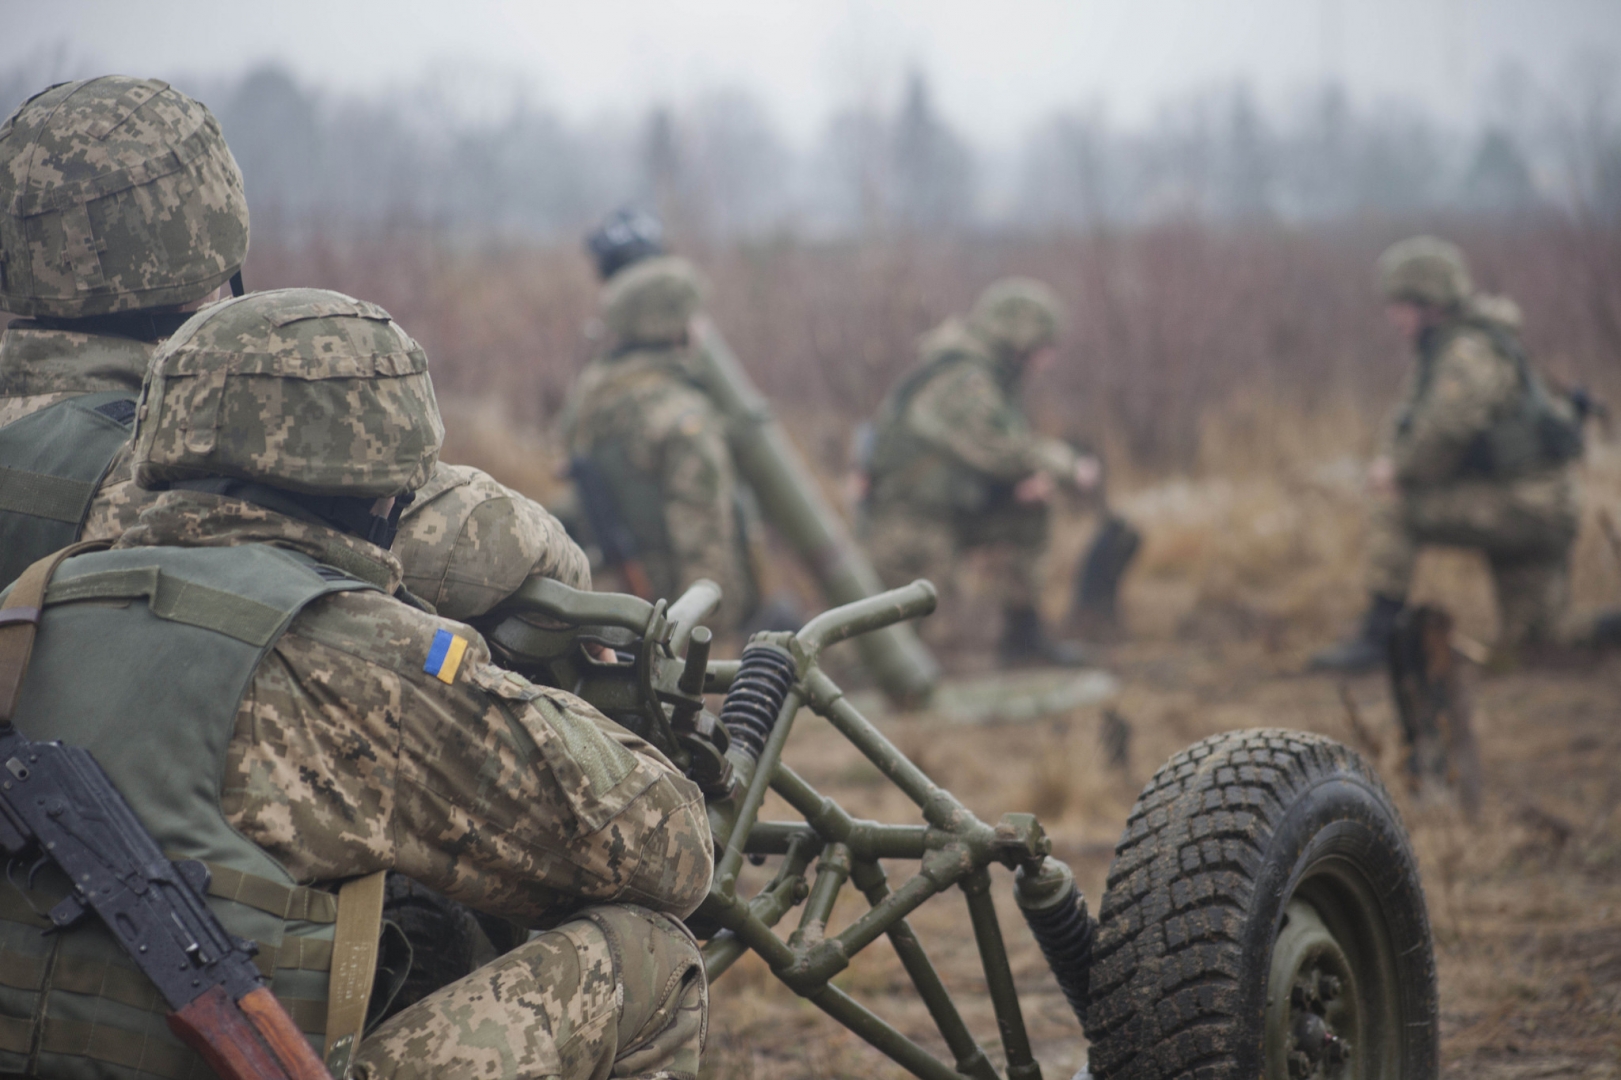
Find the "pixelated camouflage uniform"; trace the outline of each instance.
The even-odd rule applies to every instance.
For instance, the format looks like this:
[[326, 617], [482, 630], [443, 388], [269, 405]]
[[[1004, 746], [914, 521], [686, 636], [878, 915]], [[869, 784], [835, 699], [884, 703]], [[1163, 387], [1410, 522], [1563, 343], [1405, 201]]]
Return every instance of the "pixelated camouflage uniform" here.
[[[863, 536], [879, 574], [891, 588], [925, 576], [943, 590], [951, 590], [955, 564], [967, 550], [986, 550], [993, 555], [996, 587], [1007, 608], [1034, 608], [1042, 590], [1042, 567], [1048, 542], [1049, 512], [1046, 503], [1020, 504], [1012, 496], [1016, 483], [1043, 471], [1061, 483], [1073, 481], [1077, 458], [1072, 447], [1033, 431], [1018, 399], [1024, 362], [1034, 351], [1053, 342], [1057, 334], [1056, 303], [1038, 283], [1015, 281], [993, 286], [966, 321], [951, 319], [923, 338], [920, 362], [890, 393], [877, 417]], [[998, 297], [1023, 293], [1039, 296], [1055, 313], [1043, 318], [1027, 307], [1019, 319], [996, 318]]]
[[561, 523], [538, 503], [501, 484], [479, 469], [440, 462], [403, 516], [392, 550], [404, 567], [404, 584], [417, 596], [432, 604], [440, 615], [466, 622], [474, 621], [511, 594], [530, 577], [550, 578], [577, 590], [591, 590], [591, 573], [586, 555], [567, 534]]
[[[470, 906], [545, 930], [539, 937], [389, 1020], [361, 1043], [355, 1076], [601, 1077], [605, 1075], [695, 1077], [705, 1032], [707, 991], [696, 946], [679, 922], [707, 894], [713, 850], [701, 794], [662, 755], [570, 694], [534, 685], [494, 665], [477, 631], [391, 599], [404, 573], [394, 555], [297, 509], [339, 495], [366, 504], [421, 486], [431, 471], [442, 433], [421, 350], [376, 306], [318, 290], [284, 290], [220, 304], [187, 323], [153, 359], [135, 439], [135, 475], [143, 485], [181, 487], [161, 496], [119, 540], [115, 552], [271, 546], [300, 554], [377, 588], [326, 593], [306, 605], [268, 646], [237, 706], [218, 794], [218, 809], [230, 827], [300, 885], [325, 886], [380, 870], [397, 870]], [[446, 634], [466, 642], [459, 666], [429, 671], [432, 644]], [[141, 1037], [170, 1044], [164, 1054], [187, 1053], [170, 1035], [150, 1026]], [[243, 498], [199, 489], [222, 480], [242, 484]], [[154, 654], [151, 665], [190, 663], [195, 658]], [[258, 501], [272, 496], [296, 504], [289, 514]], [[139, 711], [116, 713], [138, 731]]]
[[[631, 1077], [640, 1051], [673, 1076], [696, 1076], [707, 995], [695, 950], [680, 924], [654, 913], [685, 917], [707, 895], [713, 856], [701, 794], [657, 752], [570, 694], [532, 684], [491, 664], [484, 640], [470, 628], [423, 614], [377, 593], [351, 592], [327, 597], [298, 616], [264, 663], [240, 709], [221, 800], [230, 824], [281, 862], [299, 883], [338, 881], [380, 869], [394, 869], [477, 910], [555, 929], [393, 1018], [361, 1044], [357, 1076], [594, 1077], [616, 1062]], [[381, 567], [387, 592], [404, 573], [390, 554], [343, 534], [283, 518], [247, 503], [178, 491], [162, 498], [118, 546], [270, 543], [327, 559], [336, 545]], [[448, 629], [470, 641], [456, 683], [447, 686], [422, 670], [435, 630]], [[634, 940], [636, 948], [610, 948], [609, 934]], [[635, 968], [615, 971], [614, 953]]]
[[[34, 318], [13, 321], [0, 340], [0, 428], [70, 398], [105, 391], [137, 391], [155, 345], [182, 316], [126, 317], [192, 303], [212, 293], [241, 268], [248, 246], [247, 208], [240, 173], [208, 108], [159, 81], [110, 76], [54, 86], [26, 101], [0, 128], [0, 309]], [[107, 467], [81, 528], [83, 539], [111, 538], [130, 525], [150, 497], [130, 483], [128, 453], [120, 450]]]
[[1408, 594], [1419, 550], [1428, 543], [1482, 550], [1489, 563], [1499, 603], [1501, 645], [1508, 647], [1557, 637], [1568, 600], [1570, 553], [1580, 520], [1580, 495], [1573, 465], [1545, 458], [1535, 446], [1502, 448], [1506, 439], [1534, 443], [1536, 431], [1520, 435], [1518, 424], [1534, 394], [1548, 411], [1568, 410], [1568, 403], [1545, 389], [1527, 361], [1519, 341], [1520, 311], [1510, 300], [1474, 294], [1460, 252], [1446, 243], [1422, 236], [1393, 246], [1380, 262], [1385, 291], [1393, 300], [1410, 299], [1450, 312], [1444, 320], [1426, 329], [1417, 345], [1417, 359], [1387, 430], [1383, 451], [1395, 465], [1396, 495], [1378, 500], [1373, 507], [1367, 584], [1372, 594], [1400, 600]]
[[[490, 630], [484, 616], [532, 577], [550, 578], [576, 589], [591, 590], [590, 566], [586, 555], [568, 535], [562, 524], [539, 504], [502, 485], [481, 470], [441, 462], [402, 517], [392, 550], [403, 566], [405, 587], [440, 615]], [[399, 1012], [524, 940], [522, 929], [509, 921], [483, 916], [396, 872], [388, 877], [383, 918], [399, 927], [412, 949], [412, 960], [404, 982], [385, 1016]]]
[[1469, 457], [1483, 435], [1522, 395], [1516, 363], [1496, 342], [1492, 333], [1514, 333], [1513, 327], [1491, 327], [1479, 316], [1430, 329], [1387, 436], [1386, 447], [1396, 469], [1398, 494], [1375, 502], [1371, 524], [1368, 587], [1375, 594], [1399, 598], [1407, 596], [1420, 548], [1428, 543], [1476, 548], [1487, 556], [1498, 599], [1502, 642], [1508, 646], [1555, 636], [1568, 601], [1570, 553], [1580, 520], [1579, 490], [1574, 470], [1567, 465], [1539, 466], [1508, 475], [1488, 475], [1472, 465]]
[[613, 491], [622, 519], [638, 542], [638, 554], [656, 595], [672, 599], [701, 577], [721, 585], [724, 600], [709, 625], [719, 633], [731, 630], [752, 611], [758, 598], [739, 506], [738, 482], [724, 420], [694, 372], [687, 325], [700, 306], [702, 287], [698, 271], [683, 259], [664, 257], [641, 261], [613, 276], [603, 291], [603, 320], [609, 336], [606, 350], [588, 363], [572, 390], [562, 425], [570, 453], [591, 458]]

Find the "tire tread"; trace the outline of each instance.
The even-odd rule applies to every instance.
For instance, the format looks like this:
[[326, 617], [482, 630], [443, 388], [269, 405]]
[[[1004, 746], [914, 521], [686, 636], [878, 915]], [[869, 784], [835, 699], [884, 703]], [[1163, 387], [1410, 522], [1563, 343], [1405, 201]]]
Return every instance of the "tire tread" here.
[[1260, 729], [1225, 733], [1202, 740], [1169, 759], [1143, 787], [1116, 848], [1100, 910], [1087, 1019], [1091, 1073], [1101, 1080], [1223, 1079], [1236, 1076], [1239, 1061], [1229, 1044], [1239, 1005], [1240, 934], [1273, 831], [1296, 797], [1315, 779], [1334, 772], [1351, 772], [1389, 799], [1375, 773], [1355, 754], [1324, 736], [1283, 729]]

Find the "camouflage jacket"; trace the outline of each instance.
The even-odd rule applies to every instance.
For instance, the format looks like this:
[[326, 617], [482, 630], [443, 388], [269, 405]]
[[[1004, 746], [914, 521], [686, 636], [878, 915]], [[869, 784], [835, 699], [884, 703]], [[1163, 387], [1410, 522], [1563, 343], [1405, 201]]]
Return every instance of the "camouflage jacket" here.
[[1019, 480], [1042, 470], [1065, 482], [1074, 476], [1076, 453], [1064, 442], [1042, 436], [1031, 427], [1019, 401], [1017, 373], [1009, 374], [972, 332], [953, 319], [923, 339], [920, 363], [890, 392], [877, 420], [872, 462], [869, 504], [874, 510], [893, 507], [931, 515], [982, 512], [993, 507]]
[[1478, 316], [1471, 316], [1428, 329], [1419, 343], [1417, 362], [1409, 372], [1398, 409], [1394, 413], [1385, 438], [1385, 451], [1393, 460], [1398, 481], [1407, 487], [1447, 483], [1466, 476], [1492, 476], [1491, 447], [1494, 439], [1510, 433], [1510, 426], [1520, 421], [1529, 391], [1529, 381], [1536, 378], [1510, 350], [1517, 350], [1516, 325]]
[[624, 523], [635, 536], [651, 582], [660, 594], [672, 598], [698, 578], [708, 577], [722, 586], [723, 599], [717, 630], [748, 614], [754, 585], [737, 500], [738, 484], [724, 420], [693, 374], [686, 348], [644, 348], [597, 357], [586, 366], [574, 388], [564, 415], [564, 434], [571, 454], [592, 457], [613, 489]]
[[[126, 390], [136, 397], [157, 344], [114, 335], [89, 334], [49, 329], [29, 320], [14, 320], [0, 339], [0, 427], [67, 399], [99, 391]], [[127, 444], [114, 458], [91, 505], [80, 537], [84, 539], [112, 539], [129, 527], [154, 496], [133, 485], [130, 452]]]
[[[222, 806], [231, 825], [278, 860], [299, 883], [329, 882], [382, 869], [394, 869], [475, 908], [535, 925], [557, 919], [583, 902], [625, 901], [684, 917], [707, 893], [712, 867], [711, 843], [701, 793], [656, 751], [570, 694], [534, 685], [491, 664], [483, 638], [463, 624], [425, 614], [382, 593], [361, 591], [324, 596], [303, 610], [260, 665], [239, 707], [222, 784]], [[374, 584], [391, 591], [403, 573], [394, 555], [350, 536], [287, 518], [248, 502], [177, 490], [161, 496], [116, 546], [273, 544], [354, 569], [368, 567]], [[465, 651], [446, 676], [424, 670], [431, 644], [440, 630], [465, 641]]]
[[591, 590], [590, 566], [584, 553], [567, 534], [560, 522], [540, 505], [500, 483], [479, 469], [439, 462], [427, 485], [419, 489], [403, 517], [392, 550], [404, 568], [404, 583], [416, 595], [434, 605], [440, 615], [466, 622], [483, 615], [531, 577], [551, 578], [578, 590]]

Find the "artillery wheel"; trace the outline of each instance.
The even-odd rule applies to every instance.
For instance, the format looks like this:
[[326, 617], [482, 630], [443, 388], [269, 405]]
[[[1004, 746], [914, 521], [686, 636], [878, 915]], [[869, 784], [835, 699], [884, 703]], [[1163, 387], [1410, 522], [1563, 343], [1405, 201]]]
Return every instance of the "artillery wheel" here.
[[1416, 863], [1397, 813], [1373, 769], [1348, 748], [1315, 734], [1271, 729], [1232, 732], [1203, 740], [1170, 759], [1143, 789], [1118, 845], [1101, 906], [1087, 1017], [1091, 1073], [1100, 1080], [1163, 1080], [1195, 1076], [1212, 1080], [1428, 1080], [1437, 1071], [1437, 1000], [1432, 939]]

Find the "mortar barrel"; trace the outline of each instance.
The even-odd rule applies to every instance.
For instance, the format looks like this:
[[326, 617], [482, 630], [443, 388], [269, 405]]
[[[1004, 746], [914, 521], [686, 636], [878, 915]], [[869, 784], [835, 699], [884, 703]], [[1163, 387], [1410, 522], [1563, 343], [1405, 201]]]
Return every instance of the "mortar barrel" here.
[[[809, 568], [831, 604], [843, 605], [884, 592], [878, 575], [824, 495], [812, 474], [717, 329], [702, 315], [695, 321], [696, 357], [706, 389], [728, 421], [730, 441], [739, 472], [753, 489], [766, 518], [786, 537]], [[900, 705], [915, 705], [926, 701], [940, 677], [939, 665], [910, 625], [893, 625], [853, 639], [865, 665], [888, 696]]]

